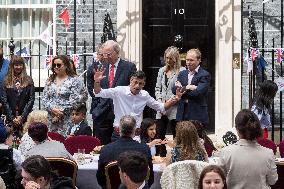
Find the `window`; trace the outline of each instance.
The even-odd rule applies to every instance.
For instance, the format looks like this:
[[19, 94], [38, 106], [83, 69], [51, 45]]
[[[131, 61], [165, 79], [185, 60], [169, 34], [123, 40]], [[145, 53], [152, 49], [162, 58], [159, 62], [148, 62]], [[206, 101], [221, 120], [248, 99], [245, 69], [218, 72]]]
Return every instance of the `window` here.
[[[40, 34], [44, 31], [49, 27], [50, 29], [50, 34], [53, 41], [53, 46], [55, 46], [55, 30], [56, 24], [54, 23], [56, 20], [56, 0], [0, 0], [0, 46], [3, 45], [4, 51], [6, 55], [10, 52], [8, 47], [11, 37], [13, 37], [15, 46], [15, 53], [21, 49], [26, 48], [29, 54], [33, 55], [28, 63], [28, 71], [32, 76], [36, 86], [39, 87], [39, 82], [42, 88], [47, 77], [43, 74], [46, 73], [44, 61], [45, 57], [41, 55], [51, 54], [49, 49], [55, 49], [54, 47], [50, 47], [45, 43], [39, 39]], [[39, 72], [40, 74], [40, 81], [39, 80]]]

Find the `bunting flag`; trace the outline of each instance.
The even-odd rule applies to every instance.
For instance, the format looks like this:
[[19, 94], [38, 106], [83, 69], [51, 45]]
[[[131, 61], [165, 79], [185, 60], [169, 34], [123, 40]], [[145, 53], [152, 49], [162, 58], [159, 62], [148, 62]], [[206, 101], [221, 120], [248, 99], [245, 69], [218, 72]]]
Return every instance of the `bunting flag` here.
[[253, 61], [257, 58], [259, 54], [259, 50], [256, 48], [251, 48], [250, 51], [251, 60]]
[[51, 32], [51, 28], [49, 25], [40, 35], [39, 37], [40, 39], [41, 40], [47, 44], [47, 45], [52, 46]]
[[266, 66], [268, 65], [266, 61], [262, 55], [259, 55], [257, 66], [258, 72], [261, 73], [262, 73], [262, 70], [265, 70]]
[[116, 38], [114, 32], [113, 26], [109, 13], [106, 13], [105, 15], [103, 29], [103, 34], [101, 38], [101, 43], [103, 43], [108, 40], [116, 40]]
[[46, 68], [50, 70], [52, 66], [52, 63], [53, 55], [44, 55], [45, 59], [44, 58], [45, 68]]
[[70, 21], [69, 15], [67, 7], [66, 8], [65, 7], [63, 11], [59, 16], [59, 18], [63, 20], [64, 22], [65, 29], [66, 28], [68, 28]]
[[277, 48], [276, 51], [276, 57], [277, 63], [284, 62], [284, 50], [280, 49], [282, 48]]
[[249, 52], [247, 49], [246, 54], [246, 56], [244, 60], [247, 64], [247, 73], [251, 72], [253, 68], [253, 63], [250, 56], [249, 57]]
[[279, 92], [284, 90], [284, 78], [280, 77], [278, 77], [274, 82], [277, 84], [278, 88], [278, 90]]
[[20, 56], [24, 58], [26, 64], [28, 62], [31, 56], [28, 54], [27, 49], [26, 47], [23, 48], [18, 50], [15, 54], [18, 56]]
[[71, 54], [70, 56], [74, 63], [75, 68], [78, 69], [80, 68], [80, 58], [79, 54]]

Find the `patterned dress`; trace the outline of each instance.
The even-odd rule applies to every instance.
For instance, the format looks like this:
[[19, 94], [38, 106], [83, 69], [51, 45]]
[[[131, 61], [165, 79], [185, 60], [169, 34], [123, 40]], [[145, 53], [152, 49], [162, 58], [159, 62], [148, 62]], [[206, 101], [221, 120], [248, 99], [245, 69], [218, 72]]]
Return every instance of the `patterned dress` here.
[[[174, 147], [171, 152], [172, 156], [171, 155], [171, 160], [172, 164], [174, 162], [183, 161], [179, 158], [181, 158], [180, 155], [181, 157], [180, 153], [181, 155], [181, 148], [179, 147]], [[202, 152], [198, 151], [196, 155], [194, 160], [201, 161], [205, 161], [205, 158]]]
[[[82, 81], [77, 77], [72, 77], [68, 76], [61, 85], [57, 86], [56, 81], [51, 82], [47, 79], [43, 92], [42, 100], [44, 108], [48, 113], [49, 127], [49, 131], [53, 132], [57, 132], [65, 137], [67, 130], [68, 126], [72, 124], [70, 119], [71, 115], [72, 108], [78, 105], [79, 103], [86, 102], [88, 96], [87, 91]], [[51, 112], [52, 108], [57, 108], [62, 110], [64, 113], [64, 117], [57, 122], [51, 121], [53, 120], [53, 116]]]

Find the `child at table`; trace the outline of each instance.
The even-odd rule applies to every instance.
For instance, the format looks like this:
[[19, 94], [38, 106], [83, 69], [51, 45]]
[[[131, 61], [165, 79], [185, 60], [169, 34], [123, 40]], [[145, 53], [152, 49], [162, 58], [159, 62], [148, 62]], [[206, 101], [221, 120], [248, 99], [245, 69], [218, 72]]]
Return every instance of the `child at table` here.
[[165, 157], [166, 154], [160, 154], [160, 147], [161, 145], [165, 145], [167, 143], [167, 139], [166, 138], [163, 140], [156, 138], [156, 125], [154, 120], [150, 118], [146, 118], [141, 122], [141, 126], [140, 128], [141, 130], [140, 135], [141, 143], [145, 143], [150, 147], [151, 153], [152, 156], [159, 155]]
[[92, 136], [92, 131], [90, 126], [88, 126], [88, 124], [85, 118], [86, 118], [86, 114], [87, 110], [86, 105], [83, 103], [78, 106], [74, 108], [71, 115], [71, 119], [73, 124], [68, 128], [67, 133], [67, 137], [69, 137], [81, 135], [85, 135]]

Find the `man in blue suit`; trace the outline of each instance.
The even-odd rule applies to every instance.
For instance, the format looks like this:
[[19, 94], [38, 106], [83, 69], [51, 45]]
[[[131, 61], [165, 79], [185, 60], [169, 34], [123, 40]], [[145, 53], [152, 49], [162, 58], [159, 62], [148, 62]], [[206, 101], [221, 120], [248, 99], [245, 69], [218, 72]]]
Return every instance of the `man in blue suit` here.
[[208, 115], [207, 100], [208, 89], [210, 84], [211, 77], [209, 73], [204, 69], [200, 67], [201, 59], [201, 52], [197, 49], [191, 49], [187, 52], [186, 59], [186, 64], [187, 70], [184, 70], [179, 73], [176, 84], [173, 88], [173, 93], [175, 93], [177, 87], [182, 87], [185, 92], [182, 97], [178, 104], [176, 120], [178, 121], [189, 120], [197, 120], [204, 124], [204, 125], [208, 125], [209, 121]]
[[2, 104], [1, 99], [3, 88], [5, 76], [6, 76], [9, 68], [10, 61], [4, 58], [3, 52], [3, 48], [0, 48], [0, 114], [1, 116]]
[[[102, 46], [102, 50], [101, 52], [103, 60], [102, 59], [102, 64], [98, 64], [94, 65], [94, 69], [98, 69], [98, 66], [103, 66], [106, 70], [104, 79], [100, 83], [101, 88], [105, 89], [109, 88], [113, 88], [117, 86], [128, 86], [130, 81], [131, 75], [136, 72], [136, 66], [132, 63], [122, 59], [119, 57], [120, 53], [120, 47], [117, 42], [111, 40], [107, 40]], [[93, 129], [95, 130], [95, 134], [100, 140], [103, 145], [107, 144], [111, 142], [111, 138], [113, 131], [114, 114], [113, 111], [113, 103], [111, 99], [107, 99], [95, 97], [98, 98], [91, 108], [92, 110], [93, 124], [94, 122]], [[88, 92], [93, 95], [93, 92]]]

